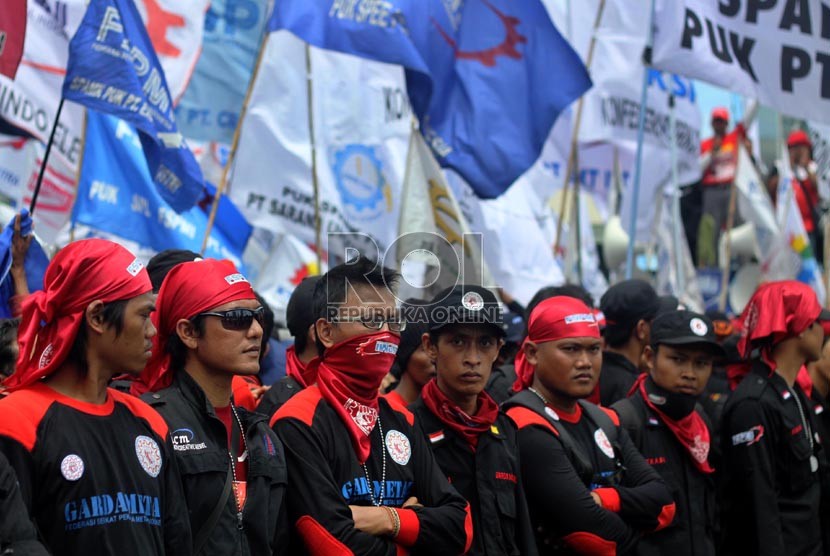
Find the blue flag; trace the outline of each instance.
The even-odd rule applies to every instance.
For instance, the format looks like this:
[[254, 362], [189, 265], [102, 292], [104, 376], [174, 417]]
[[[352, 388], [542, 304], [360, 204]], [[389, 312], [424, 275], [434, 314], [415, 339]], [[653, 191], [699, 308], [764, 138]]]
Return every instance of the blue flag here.
[[199, 167], [176, 126], [172, 102], [163, 71], [133, 0], [96, 0], [90, 3], [81, 24], [69, 45], [69, 60], [63, 88], [63, 98], [77, 102], [93, 110], [114, 115], [134, 125], [140, 132], [141, 142], [153, 180], [164, 198], [176, 212], [180, 212], [193, 206], [203, 193], [203, 178]]
[[441, 164], [458, 172], [482, 199], [495, 198], [504, 192], [537, 158], [556, 118], [568, 105], [591, 87], [590, 78], [579, 57], [556, 29], [540, 0], [316, 0], [281, 0], [275, 4], [269, 30], [286, 29], [312, 45], [406, 67], [407, 85], [412, 107], [420, 119], [422, 133]]
[[[87, 120], [86, 145], [73, 215], [74, 221], [100, 231], [115, 235], [156, 251], [172, 248], [200, 251], [207, 225], [212, 195], [182, 214], [177, 214], [161, 196], [153, 185], [137, 133], [127, 122], [103, 114], [89, 113]], [[242, 254], [253, 229], [228, 197], [221, 197], [216, 219], [204, 255], [208, 257], [231, 259], [241, 270]]]

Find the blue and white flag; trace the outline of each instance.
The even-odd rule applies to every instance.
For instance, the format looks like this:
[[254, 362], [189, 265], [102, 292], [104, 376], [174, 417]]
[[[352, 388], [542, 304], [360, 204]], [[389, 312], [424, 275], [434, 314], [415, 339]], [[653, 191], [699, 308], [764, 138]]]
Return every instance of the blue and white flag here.
[[161, 66], [134, 3], [129, 0], [97, 0], [90, 4], [79, 28], [69, 45], [69, 60], [63, 88], [64, 98], [77, 102], [91, 109], [116, 116], [135, 126], [140, 132], [141, 142], [153, 180], [164, 198], [176, 212], [181, 212], [193, 206], [203, 193], [203, 178], [198, 165], [176, 126], [171, 98]]
[[[132, 241], [156, 251], [172, 248], [200, 251], [206, 228], [212, 198], [178, 215], [165, 200], [153, 185], [138, 135], [129, 123], [111, 116], [90, 112], [88, 116], [85, 152], [73, 217], [74, 222]], [[216, 219], [204, 255], [208, 257], [231, 259], [238, 267], [252, 229], [228, 198], [223, 196], [220, 201]]]
[[216, 141], [230, 144], [234, 134], [268, 18], [268, 0], [212, 0], [205, 19], [202, 52], [189, 85], [176, 109], [176, 116], [180, 131], [188, 138], [203, 141]]
[[558, 32], [540, 0], [468, 0], [464, 2], [445, 0], [330, 0], [324, 1], [282, 0], [276, 4], [268, 30], [286, 29], [312, 45], [407, 67], [407, 90], [425, 138], [442, 166], [454, 168], [469, 184], [480, 198], [494, 198], [502, 194], [538, 158], [551, 127], [562, 110], [591, 87], [591, 81], [578, 55]]

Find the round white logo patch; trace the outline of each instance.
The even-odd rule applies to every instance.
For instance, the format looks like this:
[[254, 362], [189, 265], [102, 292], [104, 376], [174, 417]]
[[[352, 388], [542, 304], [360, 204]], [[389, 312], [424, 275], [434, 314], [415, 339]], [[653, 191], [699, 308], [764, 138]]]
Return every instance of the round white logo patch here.
[[409, 461], [411, 457], [411, 445], [407, 436], [396, 430], [391, 430], [386, 433], [385, 441], [386, 447], [388, 452], [394, 461], [400, 465], [406, 465]]
[[545, 407], [545, 411], [548, 416], [557, 421], [561, 420], [557, 413], [553, 409], [549, 407]]
[[157, 477], [161, 469], [162, 463], [162, 458], [160, 449], [156, 441], [149, 437], [140, 434], [135, 441], [135, 449], [138, 460], [144, 470], [153, 478]]
[[693, 318], [690, 322], [690, 327], [693, 333], [698, 336], [705, 336], [708, 332], [708, 327], [704, 321], [699, 318]]
[[66, 480], [71, 481], [77, 481], [82, 477], [85, 468], [83, 460], [77, 454], [69, 454], [63, 458], [60, 465], [61, 473]]
[[606, 456], [612, 459], [614, 458], [614, 452], [609, 440], [603, 430], [600, 428], [595, 431], [594, 436], [595, 441], [597, 445]]
[[475, 292], [467, 292], [462, 298], [462, 306], [467, 309], [473, 311], [478, 311], [484, 308], [484, 302], [483, 298], [479, 293]]

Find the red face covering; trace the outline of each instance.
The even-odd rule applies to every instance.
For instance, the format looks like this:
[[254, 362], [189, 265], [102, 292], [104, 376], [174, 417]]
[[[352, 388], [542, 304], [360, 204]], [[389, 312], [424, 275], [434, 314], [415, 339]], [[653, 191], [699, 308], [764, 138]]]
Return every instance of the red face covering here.
[[369, 436], [377, 422], [379, 389], [383, 379], [389, 371], [395, 359], [400, 338], [388, 332], [375, 332], [354, 337], [337, 344], [326, 350], [322, 358], [312, 360], [308, 366], [317, 368], [317, 384], [324, 399], [333, 407], [348, 430], [358, 460], [362, 465], [368, 459], [371, 446]]
[[307, 366], [302, 363], [296, 353], [295, 346], [290, 346], [286, 351], [286, 374], [293, 379], [304, 389], [316, 382], [316, 366], [309, 365]]
[[85, 310], [96, 299], [106, 303], [133, 298], [151, 291], [152, 287], [146, 271], [134, 255], [124, 248], [112, 242], [98, 239], [91, 239], [73, 242], [61, 250], [49, 264], [44, 277], [44, 290], [29, 295], [23, 303], [21, 323], [19, 333], [19, 357], [15, 373], [5, 381], [5, 386], [11, 390], [22, 388], [50, 375], [64, 363], [83, 323]]
[[780, 281], [763, 284], [756, 290], [739, 319], [739, 325], [742, 330], [742, 338], [738, 345], [739, 352], [745, 357], [749, 355], [756, 341], [769, 340], [774, 345], [785, 339], [798, 336], [816, 321], [821, 311], [821, 307], [813, 290], [806, 284], [795, 281]]
[[512, 388], [516, 393], [529, 387], [532, 383], [535, 368], [526, 360], [523, 347], [529, 340], [536, 344], [568, 338], [600, 338], [599, 328], [593, 311], [581, 301], [572, 297], [558, 296], [543, 301], [532, 310], [528, 326], [528, 335], [524, 342], [515, 359], [515, 367], [517, 378]]
[[673, 434], [680, 444], [685, 447], [693, 463], [700, 472], [707, 474], [713, 473], [714, 469], [709, 466], [708, 457], [710, 446], [710, 433], [701, 416], [695, 411], [678, 420], [671, 419], [652, 402], [646, 389], [645, 381], [648, 375], [644, 373], [637, 378], [634, 388], [639, 390], [647, 406], [655, 412], [661, 420]]
[[155, 337], [153, 356], [141, 376], [131, 387], [131, 391], [135, 396], [148, 391], [156, 391], [168, 387], [172, 381], [172, 374], [169, 369], [170, 357], [166, 350], [167, 341], [175, 331], [177, 322], [181, 319], [190, 319], [199, 314], [232, 301], [256, 299], [250, 284], [239, 272], [231, 262], [226, 260], [204, 259], [204, 260], [182, 263], [174, 267], [165, 278], [160, 289], [152, 318], [158, 332]]
[[421, 396], [426, 406], [441, 422], [464, 438], [473, 450], [476, 448], [478, 439], [481, 434], [487, 432], [495, 422], [498, 415], [498, 404], [483, 390], [478, 397], [478, 408], [475, 415], [469, 415], [462, 410], [443, 393], [437, 385], [437, 379], [432, 379], [422, 389]]

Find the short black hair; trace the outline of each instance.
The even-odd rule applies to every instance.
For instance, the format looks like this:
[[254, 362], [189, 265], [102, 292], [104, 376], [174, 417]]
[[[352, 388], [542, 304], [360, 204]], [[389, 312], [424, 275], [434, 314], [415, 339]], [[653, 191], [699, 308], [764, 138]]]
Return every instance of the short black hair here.
[[20, 318], [13, 318], [11, 319], [4, 319], [0, 320], [0, 374], [10, 376], [15, 370], [18, 351], [17, 348], [17, 333], [20, 322]]
[[[186, 359], [188, 349], [175, 331], [168, 338], [164, 348], [166, 353], [170, 354], [170, 371], [177, 372], [183, 370]], [[194, 328], [197, 337], [202, 337], [205, 332], [205, 322], [207, 317], [204, 315], [197, 315], [190, 320]]]
[[[101, 314], [103, 322], [106, 326], [114, 329], [116, 336], [120, 336], [124, 326], [124, 319], [127, 305], [130, 299], [124, 299], [107, 303], [103, 305]], [[87, 340], [88, 336], [86, 323], [84, 321], [79, 329], [69, 353], [67, 359], [75, 362], [82, 366], [86, 366], [87, 362], [86, 357]]]
[[[350, 287], [362, 285], [378, 290], [385, 288], [393, 291], [400, 277], [396, 271], [382, 266], [376, 261], [363, 256], [360, 256], [350, 261], [333, 267], [319, 280], [315, 286], [313, 297], [313, 310], [316, 318], [331, 319], [334, 306], [345, 302]], [[319, 354], [324, 353], [324, 347], [318, 338], [316, 342]], [[378, 301], [381, 299], [370, 299], [366, 301]]]
[[266, 300], [259, 293], [254, 292], [256, 298], [261, 307], [263, 307], [263, 321], [262, 325], [263, 333], [261, 344], [260, 359], [261, 359], [265, 356], [266, 348], [275, 328], [275, 314]]
[[202, 258], [201, 255], [192, 251], [179, 249], [168, 249], [155, 254], [148, 262], [146, 268], [150, 278], [154, 292], [158, 292], [167, 274], [177, 265], [186, 262], [190, 262]]
[[[631, 322], [630, 323], [607, 325], [606, 326], [603, 332], [603, 336], [607, 345], [612, 348], [621, 348], [628, 342], [639, 321]], [[640, 319], [644, 321], [648, 319]]]

